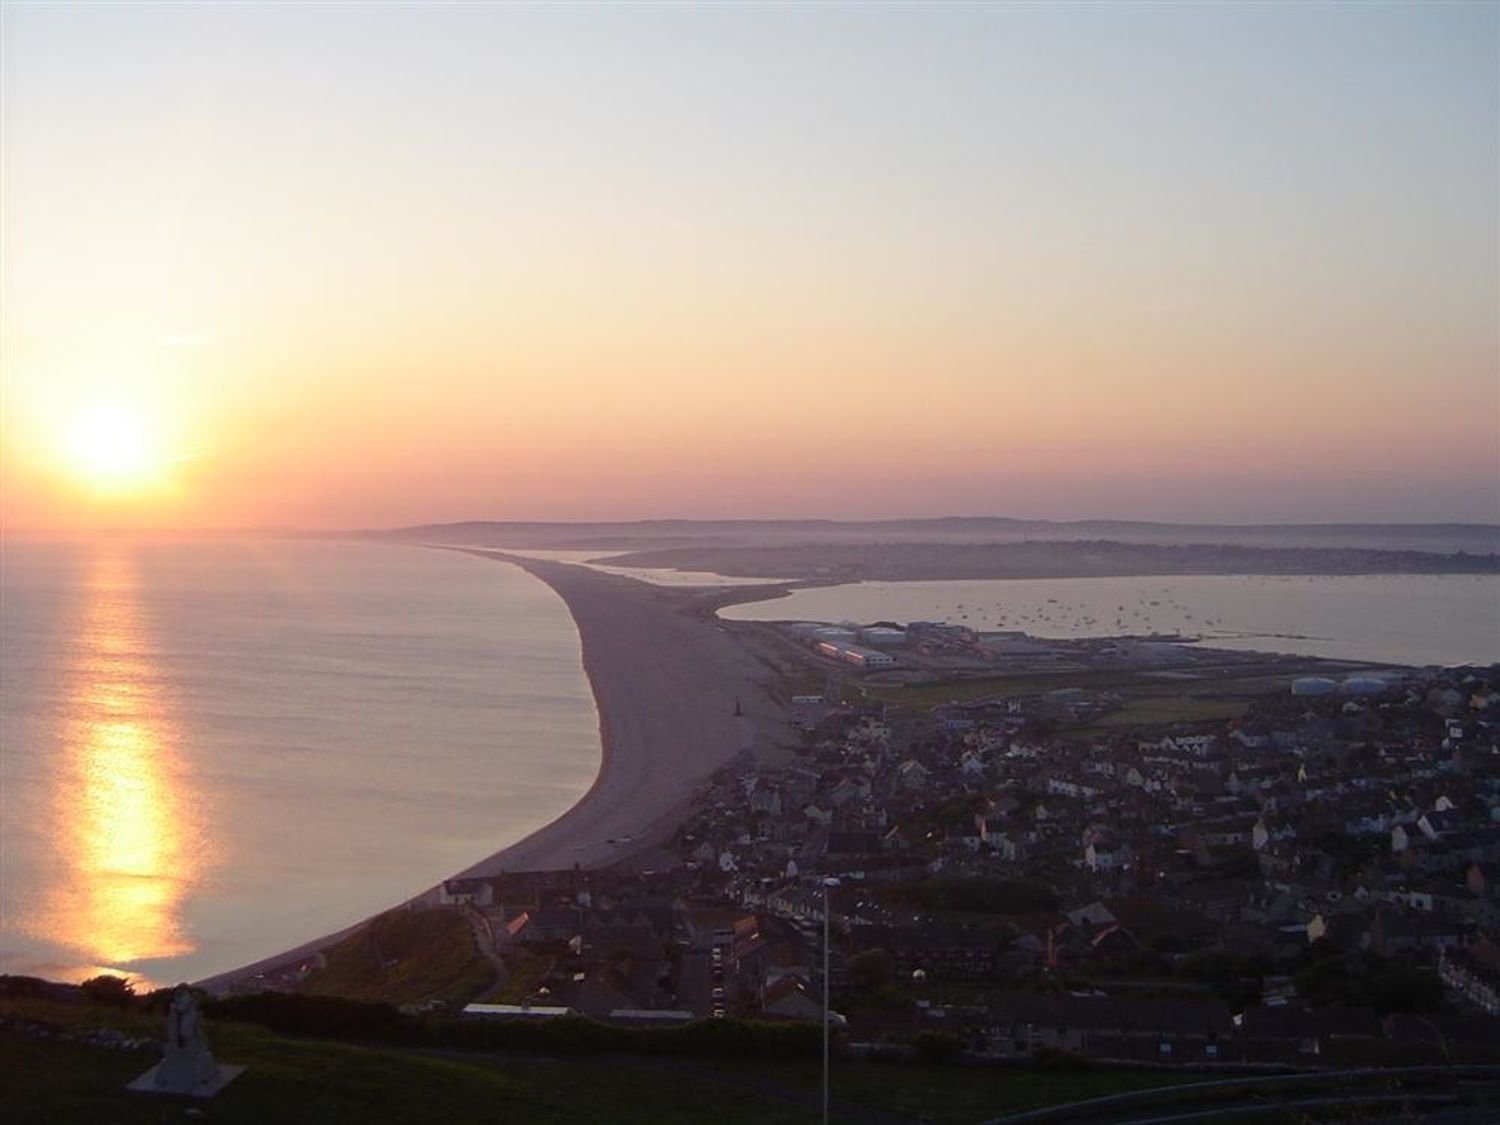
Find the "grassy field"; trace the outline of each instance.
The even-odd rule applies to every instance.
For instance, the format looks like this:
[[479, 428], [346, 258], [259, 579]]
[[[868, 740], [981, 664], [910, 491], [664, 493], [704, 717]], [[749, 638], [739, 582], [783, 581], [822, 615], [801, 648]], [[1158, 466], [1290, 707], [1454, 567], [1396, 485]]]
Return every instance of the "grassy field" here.
[[1249, 705], [1247, 700], [1202, 697], [1184, 694], [1141, 695], [1127, 699], [1119, 709], [1110, 712], [1089, 723], [1063, 733], [1078, 735], [1136, 727], [1219, 721], [1236, 718], [1244, 714]]
[[1138, 684], [1143, 678], [1137, 673], [1114, 671], [1049, 672], [1033, 674], [988, 676], [947, 680], [942, 682], [884, 686], [865, 685], [864, 692], [868, 698], [902, 706], [926, 709], [951, 703], [968, 703], [994, 696], [1004, 698], [1039, 694], [1058, 689], [1078, 687], [1087, 690], [1118, 691]]
[[338, 1123], [471, 1122], [618, 1122], [622, 1125], [699, 1121], [791, 1123], [809, 1120], [799, 1107], [727, 1099], [718, 1084], [691, 1075], [673, 1074], [665, 1079], [658, 1066], [633, 1066], [622, 1060], [510, 1060], [434, 1057], [416, 1053], [294, 1041], [227, 1025], [214, 1028], [213, 1045], [217, 1057], [249, 1068], [212, 1102], [200, 1104], [127, 1093], [122, 1087], [156, 1060], [150, 1053], [108, 1051], [60, 1042], [17, 1040], [0, 1033], [0, 1089], [6, 1090], [4, 1119], [11, 1124], [201, 1121], [334, 1125]]
[[504, 956], [510, 975], [504, 982], [498, 984], [483, 996], [483, 1002], [520, 1004], [532, 995], [553, 968], [555, 958], [530, 953], [522, 949], [513, 949]]
[[[603, 1055], [564, 1058], [368, 1048], [279, 1036], [253, 1026], [220, 1021], [208, 1027], [217, 1059], [249, 1068], [212, 1102], [198, 1103], [127, 1093], [122, 1087], [157, 1061], [155, 1050], [112, 1050], [0, 1027], [0, 1080], [6, 1125], [192, 1122], [384, 1125], [411, 1121], [647, 1124], [712, 1121], [718, 1125], [801, 1125], [818, 1120], [818, 1064]], [[1185, 1081], [1189, 1076], [1107, 1071], [1068, 1074], [976, 1068], [837, 1062], [832, 1075], [836, 1121], [971, 1123], [1002, 1113], [1083, 1097]], [[0, 997], [0, 1014], [79, 1029], [107, 1026], [141, 1037], [160, 1034], [159, 1017], [109, 1008], [65, 1006]]]
[[[910, 1065], [844, 1063], [833, 1071], [830, 1084], [833, 1096], [842, 1102], [878, 1110], [909, 1121], [921, 1121], [939, 1125], [969, 1125], [1009, 1113], [1112, 1094], [1202, 1080], [1203, 1076], [1171, 1073], [1114, 1071], [1042, 1072], [989, 1067], [938, 1067]], [[767, 1070], [788, 1086], [815, 1092], [819, 1081], [818, 1067], [781, 1064]]]
[[304, 992], [402, 1004], [437, 999], [460, 1007], [491, 988], [497, 976], [493, 965], [478, 949], [469, 920], [455, 908], [417, 911], [396, 910], [381, 915], [327, 952], [327, 965], [306, 979]]
[[1167, 678], [1144, 671], [1100, 670], [993, 676], [917, 685], [865, 687], [866, 697], [923, 711], [950, 703], [969, 703], [994, 697], [1007, 698], [1034, 695], [1065, 688], [1080, 688], [1087, 692], [1106, 692], [1123, 697], [1122, 706], [1088, 723], [1061, 729], [1060, 737], [1079, 738], [1143, 727], [1218, 721], [1240, 717], [1255, 696], [1285, 690], [1290, 676], [1247, 676], [1242, 669], [1227, 669], [1186, 677]]

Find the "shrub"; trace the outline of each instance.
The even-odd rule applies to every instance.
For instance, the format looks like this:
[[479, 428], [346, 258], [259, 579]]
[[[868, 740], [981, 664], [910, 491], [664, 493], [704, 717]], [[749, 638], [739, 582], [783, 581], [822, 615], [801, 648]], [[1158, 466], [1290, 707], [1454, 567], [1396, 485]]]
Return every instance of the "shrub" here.
[[893, 982], [895, 974], [895, 963], [890, 954], [879, 948], [861, 951], [849, 959], [847, 970], [848, 985], [851, 989], [863, 992], [873, 992]]
[[1062, 1049], [1042, 1047], [1033, 1051], [1033, 1066], [1038, 1070], [1048, 1072], [1081, 1072], [1091, 1069], [1092, 1065], [1086, 1057]]
[[917, 1050], [923, 1062], [930, 1064], [948, 1063], [956, 1060], [965, 1048], [965, 1041], [957, 1035], [945, 1031], [925, 1030], [912, 1035], [909, 1043]]
[[390, 1004], [322, 996], [272, 992], [263, 992], [209, 1001], [203, 1009], [211, 1017], [252, 1022], [284, 1034], [334, 1037], [355, 1040], [390, 1042], [414, 1042], [423, 1038], [423, 1027], [418, 1021], [401, 1013]]
[[125, 1008], [134, 1006], [137, 999], [133, 984], [126, 978], [107, 974], [103, 974], [85, 981], [78, 987], [94, 1002], [106, 1005]]

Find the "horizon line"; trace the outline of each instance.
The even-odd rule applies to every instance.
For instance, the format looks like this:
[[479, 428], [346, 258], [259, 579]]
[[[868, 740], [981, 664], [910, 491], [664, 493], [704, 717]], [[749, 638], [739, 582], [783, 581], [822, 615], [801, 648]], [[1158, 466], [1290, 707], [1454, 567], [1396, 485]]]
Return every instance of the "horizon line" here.
[[557, 519], [484, 517], [372, 526], [317, 527], [286, 525], [256, 525], [138, 528], [123, 526], [88, 528], [38, 527], [0, 528], [0, 538], [119, 536], [161, 537], [184, 536], [219, 536], [324, 537], [385, 535], [434, 529], [485, 527], [545, 527], [554, 528], [698, 526], [873, 526], [964, 524], [990, 524], [1069, 528], [1097, 526], [1231, 530], [1467, 529], [1500, 531], [1500, 521], [1448, 520], [1421, 521], [1401, 520], [1280, 520], [1241, 522], [1215, 522], [1095, 516], [1072, 519], [954, 514], [939, 516], [900, 516], [869, 518], [829, 517], [691, 517], [659, 516], [627, 518]]

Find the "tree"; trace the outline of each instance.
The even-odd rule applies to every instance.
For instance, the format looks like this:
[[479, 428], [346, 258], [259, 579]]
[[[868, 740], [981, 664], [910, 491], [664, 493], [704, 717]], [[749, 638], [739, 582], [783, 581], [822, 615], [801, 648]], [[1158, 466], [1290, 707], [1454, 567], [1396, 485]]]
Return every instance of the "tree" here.
[[890, 954], [882, 949], [869, 949], [854, 955], [848, 963], [847, 976], [849, 988], [861, 992], [872, 992], [892, 982], [895, 974], [895, 963]]
[[108, 974], [103, 974], [84, 981], [79, 987], [93, 1002], [118, 1007], [131, 1007], [137, 999], [133, 984], [126, 978]]

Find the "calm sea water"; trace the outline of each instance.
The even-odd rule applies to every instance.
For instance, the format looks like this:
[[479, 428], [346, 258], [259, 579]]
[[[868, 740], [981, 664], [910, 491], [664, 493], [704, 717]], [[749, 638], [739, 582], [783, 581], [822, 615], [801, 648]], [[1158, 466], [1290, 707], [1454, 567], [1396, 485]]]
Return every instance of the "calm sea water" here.
[[1500, 576], [1217, 576], [904, 582], [876, 582], [796, 591], [788, 598], [728, 607], [721, 615], [744, 620], [876, 621], [945, 620], [981, 629], [1019, 629], [1040, 637], [1065, 638], [1180, 632], [1218, 647], [1406, 664], [1486, 664], [1500, 660]]
[[396, 903], [552, 820], [588, 789], [600, 764], [597, 717], [581, 664], [577, 633], [564, 605], [548, 588], [511, 566], [446, 552], [401, 546], [294, 542], [5, 543], [0, 595], [0, 971], [78, 979], [105, 969], [132, 971], [156, 982], [194, 979], [278, 952]]

